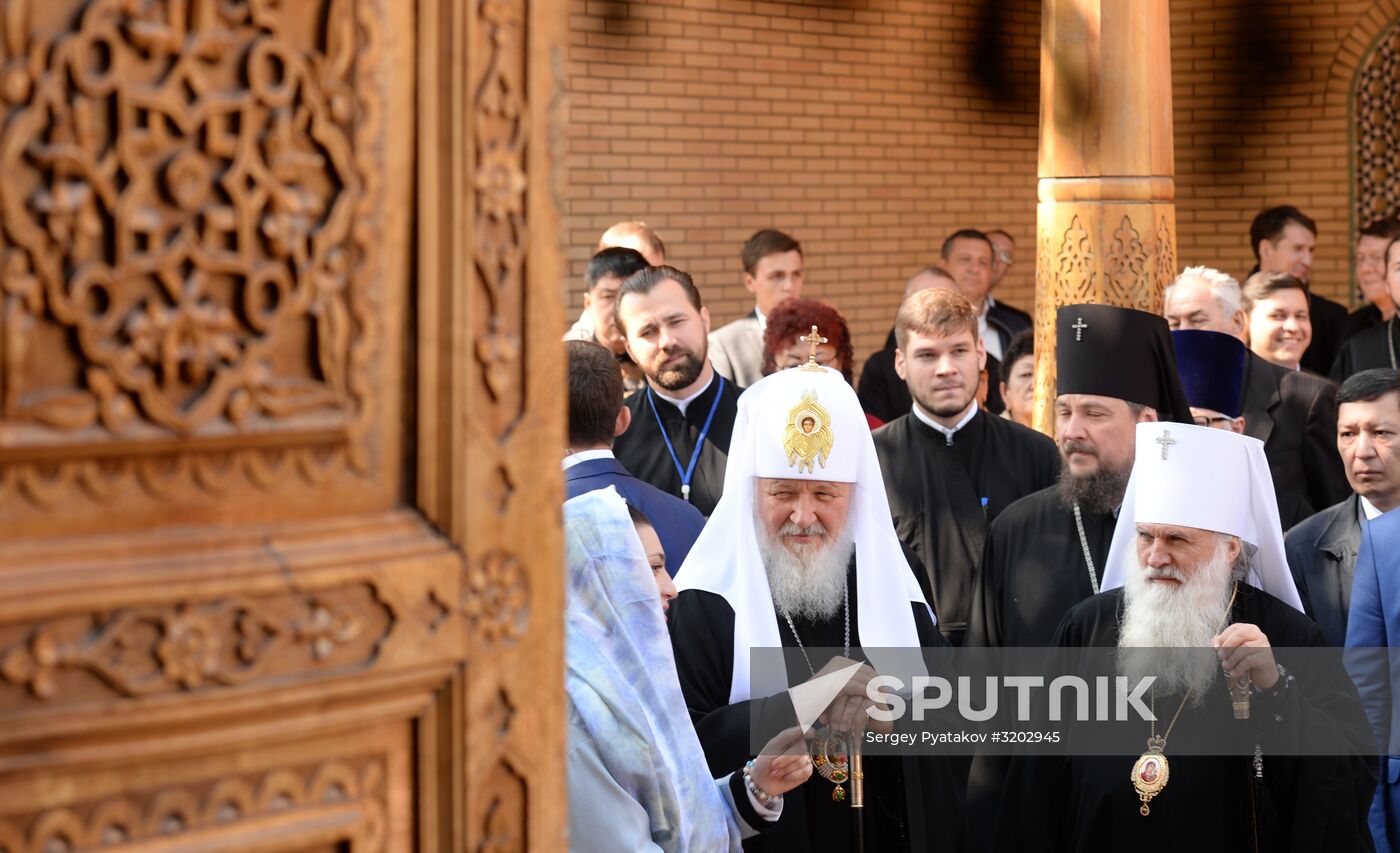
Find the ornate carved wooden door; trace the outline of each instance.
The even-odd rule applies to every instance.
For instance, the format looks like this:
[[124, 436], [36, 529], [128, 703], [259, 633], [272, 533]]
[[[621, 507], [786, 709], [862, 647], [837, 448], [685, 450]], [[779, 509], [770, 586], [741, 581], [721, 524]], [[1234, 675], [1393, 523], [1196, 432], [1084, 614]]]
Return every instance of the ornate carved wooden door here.
[[556, 145], [561, 128], [561, 0], [0, 0], [0, 716], [0, 852], [134, 845], [147, 849], [559, 849], [563, 839], [561, 609], [557, 456], [562, 440]]

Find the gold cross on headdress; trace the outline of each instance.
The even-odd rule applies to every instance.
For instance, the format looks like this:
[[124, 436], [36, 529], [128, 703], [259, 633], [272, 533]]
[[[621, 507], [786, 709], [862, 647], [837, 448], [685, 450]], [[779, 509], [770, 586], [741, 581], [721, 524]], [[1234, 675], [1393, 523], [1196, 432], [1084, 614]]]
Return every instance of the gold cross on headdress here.
[[817, 348], [819, 345], [828, 343], [828, 338], [820, 336], [817, 325], [812, 325], [810, 334], [801, 336], [798, 341], [810, 344], [809, 361], [803, 365], [802, 369], [807, 370], [825, 370], [816, 362]]

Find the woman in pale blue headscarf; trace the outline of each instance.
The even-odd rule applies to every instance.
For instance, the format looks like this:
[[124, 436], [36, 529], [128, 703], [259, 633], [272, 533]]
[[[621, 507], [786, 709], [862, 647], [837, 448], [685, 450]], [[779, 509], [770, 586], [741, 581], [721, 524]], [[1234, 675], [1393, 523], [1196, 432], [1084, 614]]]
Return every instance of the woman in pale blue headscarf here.
[[813, 767], [805, 749], [791, 750], [802, 738], [796, 729], [779, 736], [752, 763], [721, 780], [712, 779], [682, 698], [658, 592], [626, 505], [612, 488], [585, 494], [567, 502], [564, 509], [567, 559], [566, 690], [569, 702], [568, 773], [572, 851], [738, 851], [742, 839], [756, 833], [781, 814], [781, 795], [809, 778]]

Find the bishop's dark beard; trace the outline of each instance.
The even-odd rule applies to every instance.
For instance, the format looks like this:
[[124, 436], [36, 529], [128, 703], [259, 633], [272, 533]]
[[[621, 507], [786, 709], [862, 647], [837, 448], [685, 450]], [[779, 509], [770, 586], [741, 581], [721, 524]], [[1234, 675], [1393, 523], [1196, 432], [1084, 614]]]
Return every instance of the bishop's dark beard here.
[[1058, 487], [1059, 498], [1064, 506], [1071, 507], [1076, 501], [1083, 511], [1091, 514], [1104, 515], [1111, 514], [1121, 505], [1131, 471], [1131, 463], [1121, 469], [1114, 469], [1105, 464], [1100, 457], [1100, 467], [1096, 473], [1078, 476], [1072, 474], [1063, 462]]

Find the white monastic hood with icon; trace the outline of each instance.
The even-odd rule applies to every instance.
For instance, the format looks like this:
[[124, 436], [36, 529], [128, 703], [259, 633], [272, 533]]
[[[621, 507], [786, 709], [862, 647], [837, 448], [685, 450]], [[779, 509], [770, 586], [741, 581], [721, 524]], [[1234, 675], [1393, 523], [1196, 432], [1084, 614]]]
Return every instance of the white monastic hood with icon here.
[[863, 648], [919, 648], [911, 601], [928, 606], [895, 533], [882, 476], [869, 427], [856, 394], [838, 371], [809, 362], [807, 366], [779, 371], [758, 381], [740, 395], [727, 464], [723, 496], [675, 578], [677, 590], [698, 589], [722, 595], [735, 612], [733, 673], [730, 702], [750, 699], [750, 649], [782, 647], [782, 641], [755, 529], [755, 478], [820, 480], [854, 484], [848, 525], [852, 525], [857, 560], [855, 625]]

